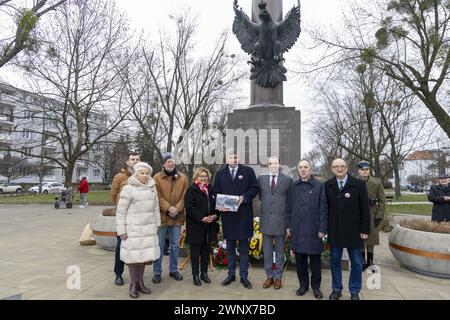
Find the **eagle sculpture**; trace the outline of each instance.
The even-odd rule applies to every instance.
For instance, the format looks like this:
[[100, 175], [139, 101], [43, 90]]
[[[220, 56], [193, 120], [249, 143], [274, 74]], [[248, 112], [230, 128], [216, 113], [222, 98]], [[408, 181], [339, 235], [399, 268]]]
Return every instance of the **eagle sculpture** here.
[[287, 71], [283, 64], [283, 60], [282, 54], [290, 49], [296, 42], [301, 32], [300, 21], [300, 5], [293, 7], [286, 15], [283, 21], [279, 22], [275, 22], [266, 8], [266, 2], [262, 0], [258, 6], [260, 10], [259, 15], [261, 23], [254, 23], [243, 10], [238, 7], [238, 1], [234, 0], [234, 5], [235, 17], [232, 30], [240, 43], [243, 50], [247, 53], [251, 55], [251, 60], [247, 62], [252, 65], [250, 79], [255, 81], [260, 87], [269, 87], [273, 88], [286, 80], [285, 74]]

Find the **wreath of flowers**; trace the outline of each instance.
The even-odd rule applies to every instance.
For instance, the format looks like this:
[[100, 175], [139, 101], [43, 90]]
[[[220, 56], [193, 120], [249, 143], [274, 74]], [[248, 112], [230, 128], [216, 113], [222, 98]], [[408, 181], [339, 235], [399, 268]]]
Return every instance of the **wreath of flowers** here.
[[260, 231], [260, 218], [256, 216], [253, 220], [253, 236], [249, 244], [249, 256], [250, 256], [258, 260], [262, 259], [263, 257], [262, 242], [262, 234]]

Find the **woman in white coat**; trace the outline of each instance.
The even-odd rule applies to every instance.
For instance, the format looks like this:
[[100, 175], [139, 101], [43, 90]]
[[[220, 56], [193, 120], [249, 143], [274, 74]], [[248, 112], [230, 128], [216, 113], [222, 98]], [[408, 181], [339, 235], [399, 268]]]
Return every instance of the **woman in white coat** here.
[[134, 298], [138, 298], [138, 291], [146, 294], [150, 294], [151, 290], [145, 287], [143, 280], [145, 265], [149, 264], [160, 257], [160, 250], [157, 232], [158, 228], [161, 224], [158, 198], [154, 180], [151, 178], [152, 170], [151, 166], [143, 162], [139, 162], [134, 167], [134, 174], [128, 179], [128, 183], [121, 191], [116, 213], [117, 235], [121, 237], [120, 259], [128, 266], [130, 274], [130, 297]]

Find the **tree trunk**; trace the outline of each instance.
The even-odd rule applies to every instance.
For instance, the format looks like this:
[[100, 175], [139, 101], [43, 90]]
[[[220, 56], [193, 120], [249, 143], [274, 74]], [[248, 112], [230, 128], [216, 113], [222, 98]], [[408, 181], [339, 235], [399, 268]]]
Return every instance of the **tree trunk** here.
[[425, 105], [429, 110], [435, 118], [437, 122], [442, 129], [447, 135], [450, 140], [450, 116], [437, 100], [435, 96], [431, 95], [426, 97], [424, 101], [423, 101]]
[[396, 160], [396, 164], [394, 167], [395, 186], [395, 199], [397, 200], [401, 199], [401, 191], [400, 180], [400, 176], [398, 166], [398, 164]]
[[65, 177], [64, 184], [66, 188], [68, 188], [70, 187], [72, 183], [72, 179], [73, 173], [75, 167], [75, 163], [70, 161], [68, 161], [65, 170]]

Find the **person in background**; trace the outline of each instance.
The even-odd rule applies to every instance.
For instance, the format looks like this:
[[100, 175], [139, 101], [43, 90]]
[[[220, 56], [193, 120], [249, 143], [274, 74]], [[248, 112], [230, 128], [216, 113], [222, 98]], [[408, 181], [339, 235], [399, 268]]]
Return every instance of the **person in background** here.
[[309, 258], [311, 270], [311, 285], [315, 299], [322, 299], [323, 295], [320, 289], [321, 283], [321, 255], [324, 249], [324, 245], [322, 241], [327, 232], [328, 212], [325, 188], [324, 184], [316, 180], [312, 175], [312, 164], [307, 160], [301, 160], [297, 166], [299, 178], [294, 184], [289, 195], [290, 202], [289, 206], [290, 210], [289, 215], [289, 228], [288, 233], [291, 234], [291, 248], [295, 253], [295, 257], [297, 270], [297, 274], [300, 286], [296, 293], [299, 296], [303, 296], [309, 289], [310, 282], [308, 268], [308, 258]]
[[88, 206], [87, 197], [89, 191], [89, 187], [90, 187], [88, 182], [86, 176], [81, 176], [80, 178], [80, 182], [78, 187], [77, 190], [80, 194], [80, 202], [81, 200], [80, 208], [85, 208]]
[[[163, 166], [162, 171], [158, 172], [154, 177], [158, 193], [161, 218], [161, 226], [158, 231], [159, 243], [161, 247], [161, 252], [163, 252], [166, 233], [167, 232], [169, 236], [169, 276], [178, 281], [183, 280], [183, 276], [178, 271], [179, 244], [181, 235], [181, 228], [185, 221], [184, 198], [188, 185], [188, 181], [185, 175], [177, 171], [174, 157], [170, 152], [163, 154]], [[154, 275], [152, 281], [157, 284], [161, 282], [163, 257], [162, 255], [153, 265], [153, 269]]]
[[[363, 270], [373, 265], [374, 250], [374, 246], [379, 245], [379, 227], [384, 218], [385, 212], [386, 200], [384, 187], [382, 181], [370, 175], [370, 167], [368, 161], [362, 161], [357, 164], [360, 179], [365, 181], [369, 196], [370, 214], [370, 236], [365, 240], [362, 248]], [[365, 256], [367, 250], [367, 260]]]
[[[119, 200], [120, 193], [125, 185], [127, 184], [129, 177], [133, 175], [134, 171], [133, 167], [140, 161], [139, 153], [135, 152], [131, 152], [119, 173], [116, 174], [113, 179], [111, 189], [111, 199], [116, 206]], [[120, 260], [120, 256], [121, 238], [117, 235], [117, 241], [115, 253], [115, 261], [114, 265], [115, 279], [115, 285], [122, 286], [124, 283], [122, 275], [124, 271], [124, 263]]]
[[[210, 283], [211, 281], [207, 274], [211, 251], [210, 247], [212, 243], [217, 241], [218, 226], [217, 221], [219, 214], [215, 209], [215, 202], [212, 196], [211, 191], [212, 187], [209, 183], [211, 178], [211, 174], [208, 169], [201, 167], [195, 170], [193, 177], [194, 183], [187, 189], [185, 197], [186, 221], [186, 243], [190, 243], [191, 260], [192, 272], [194, 285], [201, 286], [201, 279], [206, 283]], [[199, 278], [199, 270], [201, 272]]]
[[157, 260], [160, 256], [160, 249], [157, 232], [161, 223], [160, 218], [158, 198], [154, 180], [151, 177], [152, 169], [150, 165], [144, 162], [139, 162], [134, 167], [134, 173], [128, 180], [128, 184], [122, 188], [117, 206], [116, 214], [117, 234], [121, 239], [120, 259], [128, 265], [130, 276], [130, 284], [129, 295], [133, 298], [138, 298], [140, 292], [146, 294], [150, 294], [151, 290], [145, 286], [143, 279], [145, 269], [145, 265]]
[[[269, 169], [269, 175], [262, 175], [258, 177], [260, 205], [260, 229], [263, 236], [264, 267], [267, 278], [263, 284], [263, 288], [270, 288], [273, 284], [275, 289], [282, 289], [283, 266], [285, 258], [284, 247], [287, 227], [288, 213], [288, 195], [293, 182], [292, 178], [280, 172], [280, 165], [278, 157], [272, 155], [269, 159], [268, 167]], [[275, 270], [273, 268], [274, 252], [275, 254]]]
[[428, 200], [433, 203], [432, 216], [432, 221], [439, 222], [443, 222], [450, 221], [450, 178], [448, 174], [441, 174], [438, 177], [439, 184], [432, 186], [428, 195]]

